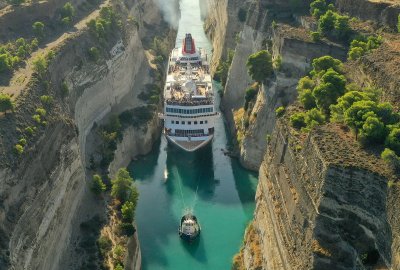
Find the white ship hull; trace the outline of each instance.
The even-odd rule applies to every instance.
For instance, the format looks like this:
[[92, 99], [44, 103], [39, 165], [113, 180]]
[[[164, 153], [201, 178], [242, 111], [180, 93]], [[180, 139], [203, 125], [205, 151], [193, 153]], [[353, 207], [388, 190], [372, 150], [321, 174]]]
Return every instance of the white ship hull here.
[[169, 142], [181, 149], [188, 152], [193, 152], [202, 148], [209, 144], [213, 139], [214, 135], [204, 137], [194, 138], [188, 138], [182, 137], [170, 136], [164, 133], [165, 136]]

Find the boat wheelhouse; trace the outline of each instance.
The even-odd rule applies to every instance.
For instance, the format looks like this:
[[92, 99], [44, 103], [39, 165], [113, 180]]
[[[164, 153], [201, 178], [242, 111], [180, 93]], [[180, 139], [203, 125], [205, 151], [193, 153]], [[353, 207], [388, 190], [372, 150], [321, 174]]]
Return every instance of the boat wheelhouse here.
[[214, 131], [214, 119], [218, 114], [215, 109], [214, 104], [214, 95], [213, 91], [212, 78], [209, 72], [208, 56], [205, 50], [201, 48], [196, 48], [194, 40], [190, 34], [186, 34], [184, 39], [182, 48], [175, 48], [172, 52], [169, 61], [168, 73], [164, 90], [164, 112], [162, 116], [164, 120], [164, 134], [169, 141], [186, 151], [192, 152], [206, 145], [213, 139]]

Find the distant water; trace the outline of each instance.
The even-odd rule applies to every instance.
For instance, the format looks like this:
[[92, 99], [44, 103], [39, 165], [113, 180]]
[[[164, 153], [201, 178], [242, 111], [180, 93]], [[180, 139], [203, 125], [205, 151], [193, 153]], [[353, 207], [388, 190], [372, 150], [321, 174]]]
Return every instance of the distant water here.
[[[136, 181], [140, 194], [136, 217], [138, 232], [142, 250], [143, 270], [196, 270], [200, 269], [219, 270], [230, 269], [233, 255], [238, 251], [243, 239], [244, 229], [252, 217], [255, 205], [254, 200], [257, 179], [257, 175], [241, 168], [238, 162], [224, 155], [221, 150], [229, 146], [229, 138], [222, 117], [217, 120], [214, 140], [212, 144], [194, 153], [186, 153], [168, 144], [164, 137], [156, 144], [150, 154], [131, 164], [129, 168]], [[181, 18], [177, 40], [178, 47], [186, 33], [192, 33], [197, 45], [211, 51], [211, 46], [203, 30], [203, 23], [200, 18], [199, 4], [197, 0], [181, 0]], [[178, 227], [181, 216], [185, 207], [194, 207], [194, 212], [198, 218], [202, 227], [201, 237], [198, 242], [189, 245], [181, 240], [178, 235]]]

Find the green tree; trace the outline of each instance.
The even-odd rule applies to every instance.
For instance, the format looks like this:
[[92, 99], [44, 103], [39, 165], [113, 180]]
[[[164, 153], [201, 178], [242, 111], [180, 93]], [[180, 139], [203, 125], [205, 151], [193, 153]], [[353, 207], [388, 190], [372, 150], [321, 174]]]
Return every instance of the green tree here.
[[306, 118], [306, 114], [302, 112], [298, 113], [296, 113], [291, 116], [290, 119], [291, 126], [297, 129], [302, 129], [300, 128], [306, 127], [305, 118]]
[[10, 71], [12, 67], [12, 62], [11, 58], [9, 54], [3, 53], [5, 54], [0, 54], [0, 73], [7, 71]]
[[318, 108], [322, 109], [325, 113], [329, 114], [329, 106], [336, 103], [338, 98], [344, 94], [345, 92], [346, 78], [338, 73], [332, 69], [330, 69], [322, 76], [320, 84], [314, 88], [313, 95], [315, 99]]
[[365, 50], [363, 48], [359, 47], [354, 47], [350, 49], [348, 55], [348, 59], [351, 60], [356, 60], [360, 58], [365, 54]]
[[134, 202], [126, 201], [122, 206], [121, 211], [123, 219], [126, 222], [132, 222], [134, 219], [134, 215], [136, 207], [136, 205]]
[[321, 33], [324, 34], [328, 34], [335, 29], [336, 18], [337, 14], [334, 12], [330, 10], [329, 10], [319, 18], [318, 24], [318, 28]]
[[100, 236], [98, 240], [97, 239], [97, 244], [99, 248], [101, 255], [104, 256], [110, 251], [111, 251], [112, 247], [112, 243], [111, 239], [110, 239], [106, 236]]
[[381, 143], [384, 141], [387, 134], [387, 130], [385, 125], [374, 113], [370, 113], [368, 117], [366, 119], [360, 131], [360, 137], [363, 141], [373, 143]]
[[121, 264], [117, 264], [117, 266], [113, 269], [116, 270], [124, 270], [123, 266]]
[[357, 101], [353, 103], [350, 107], [350, 108], [345, 111], [344, 116], [345, 123], [355, 130], [357, 135], [359, 130], [360, 129], [362, 128], [364, 124], [366, 119], [370, 116], [373, 116], [370, 114], [375, 114], [378, 110], [376, 102], [368, 100], [360, 100], [362, 101]]
[[343, 122], [344, 120], [344, 115], [345, 111], [351, 107], [355, 102], [365, 100], [371, 100], [370, 96], [367, 94], [363, 92], [357, 91], [349, 91], [339, 98], [338, 97], [337, 104], [335, 104], [330, 106], [331, 116], [331, 121], [336, 122]]
[[22, 155], [24, 151], [24, 147], [22, 145], [18, 144], [17, 143], [14, 147], [15, 150], [18, 155]]
[[314, 42], [319, 42], [321, 39], [321, 33], [317, 31], [313, 31], [315, 32], [311, 32], [311, 37]]
[[261, 83], [268, 77], [273, 74], [273, 67], [271, 54], [267, 51], [263, 50], [251, 55], [250, 56], [246, 64], [247, 66], [249, 75], [257, 82]]
[[65, 17], [71, 18], [75, 16], [75, 9], [71, 3], [69, 2], [67, 2], [63, 7], [61, 10], [61, 18], [67, 18]]
[[332, 8], [332, 6], [329, 6], [325, 0], [316, 0], [310, 4], [310, 11], [311, 15], [319, 19], [321, 15], [325, 14], [328, 10]]
[[325, 115], [319, 110], [315, 108], [313, 108], [306, 113], [305, 118], [305, 123], [307, 126], [307, 128], [312, 128], [314, 127], [322, 124], [325, 123]]
[[6, 94], [0, 93], [0, 112], [4, 112], [6, 114], [8, 110], [13, 110], [14, 106], [13, 102], [11, 100], [11, 96], [10, 96]]
[[385, 144], [385, 146], [393, 150], [398, 155], [400, 155], [400, 128], [398, 127], [394, 127], [392, 128], [391, 128], [390, 132], [386, 139]]
[[343, 41], [349, 40], [348, 39], [349, 37], [351, 32], [351, 28], [349, 22], [350, 18], [347, 16], [342, 16], [337, 14], [335, 18], [334, 29], [334, 35], [339, 39]]
[[44, 24], [42, 22], [38, 21], [36, 22], [35, 22], [32, 26], [34, 34], [38, 39], [42, 39], [44, 36]]
[[133, 180], [130, 176], [128, 171], [126, 169], [122, 168], [117, 172], [116, 178], [112, 180], [112, 186], [111, 195], [115, 198], [119, 200], [124, 203], [124, 202], [128, 201], [131, 196]]
[[310, 75], [317, 75], [321, 73], [321, 71], [325, 72], [329, 69], [332, 69], [338, 73], [342, 74], [343, 72], [343, 65], [341, 61], [330, 56], [324, 56], [317, 58], [313, 59], [312, 66], [313, 66], [313, 70]]
[[310, 89], [304, 89], [299, 95], [299, 99], [301, 103], [304, 107], [304, 108], [308, 110], [316, 107], [316, 102], [315, 98]]
[[103, 181], [100, 175], [96, 174], [92, 176], [92, 183], [91, 190], [97, 195], [99, 195], [106, 190], [106, 186]]

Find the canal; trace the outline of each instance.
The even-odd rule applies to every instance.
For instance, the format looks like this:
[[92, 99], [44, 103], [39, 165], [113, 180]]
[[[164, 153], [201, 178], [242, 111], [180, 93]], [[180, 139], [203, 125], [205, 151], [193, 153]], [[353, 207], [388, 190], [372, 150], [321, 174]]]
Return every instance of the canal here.
[[[194, 270], [202, 269], [219, 270], [230, 269], [233, 255], [238, 252], [243, 239], [244, 229], [252, 218], [255, 205], [254, 199], [257, 182], [257, 175], [242, 168], [238, 161], [225, 156], [221, 149], [225, 149], [230, 145], [229, 135], [225, 126], [223, 116], [217, 119], [215, 129], [215, 138], [212, 144], [194, 153], [186, 153], [168, 144], [164, 136], [157, 142], [151, 153], [132, 163], [129, 168], [139, 190], [140, 196], [136, 213], [136, 220], [142, 255], [142, 270], [185, 270], [189, 269]], [[211, 53], [211, 45], [203, 30], [198, 0], [181, 0], [181, 17], [176, 45], [180, 46], [185, 33], [191, 33], [195, 40], [197, 46], [205, 48]], [[179, 222], [185, 208], [193, 208], [202, 228], [201, 236], [198, 242], [191, 244], [184, 243], [178, 236]], [[215, 84], [214, 92], [217, 93], [219, 86]], [[216, 107], [220, 106], [217, 96]]]

